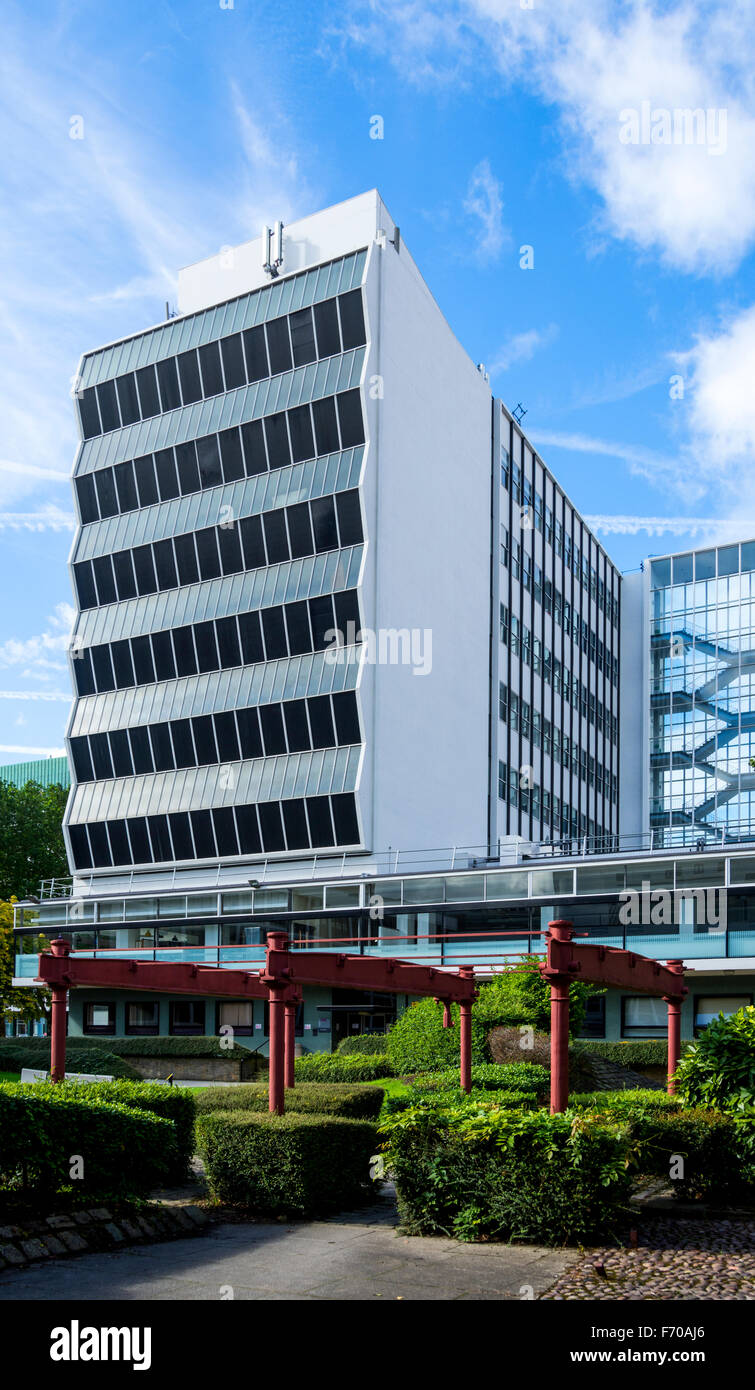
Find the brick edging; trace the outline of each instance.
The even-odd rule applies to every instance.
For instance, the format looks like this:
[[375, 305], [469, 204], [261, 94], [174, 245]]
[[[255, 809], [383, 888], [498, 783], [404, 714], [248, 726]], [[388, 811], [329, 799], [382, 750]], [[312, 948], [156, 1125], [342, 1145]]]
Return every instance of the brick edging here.
[[137, 1208], [119, 1207], [115, 1214], [105, 1207], [85, 1209], [68, 1214], [53, 1215], [16, 1225], [0, 1226], [0, 1272], [23, 1267], [36, 1261], [109, 1251], [129, 1245], [149, 1243], [203, 1234], [212, 1220], [207, 1212], [193, 1204], [154, 1204]]

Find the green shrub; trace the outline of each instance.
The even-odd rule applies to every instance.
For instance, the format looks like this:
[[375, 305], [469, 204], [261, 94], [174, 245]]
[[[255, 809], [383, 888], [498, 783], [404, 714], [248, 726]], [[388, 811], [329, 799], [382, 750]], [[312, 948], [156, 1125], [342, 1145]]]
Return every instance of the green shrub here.
[[618, 1091], [604, 1091], [570, 1094], [568, 1103], [570, 1109], [609, 1111], [614, 1114], [630, 1118], [636, 1113], [679, 1109], [680, 1102], [677, 1098], [659, 1090], [637, 1088]]
[[229, 1040], [213, 1036], [180, 1037], [176, 1036], [157, 1036], [149, 1037], [110, 1038], [106, 1040], [112, 1051], [123, 1057], [194, 1057], [231, 1059], [237, 1061], [250, 1057], [250, 1049], [235, 1043], [229, 1046]]
[[679, 1093], [689, 1105], [719, 1106], [721, 1108], [755, 1105], [755, 1006], [748, 1006], [727, 1017], [721, 1014], [708, 1025], [697, 1040], [687, 1048], [677, 1071], [677, 1084]]
[[[629, 1041], [595, 1041], [576, 1038], [572, 1045], [577, 1051], [591, 1053], [596, 1056], [629, 1068], [641, 1069], [645, 1067], [655, 1066], [667, 1068], [667, 1043], [665, 1039], [649, 1039]], [[683, 1053], [690, 1044], [682, 1044]]]
[[[532, 1093], [541, 1093], [548, 1087], [549, 1075], [544, 1067], [528, 1063], [497, 1064], [479, 1064], [471, 1067], [472, 1089], [484, 1091], [515, 1090]], [[418, 1075], [412, 1078], [411, 1085], [425, 1091], [460, 1090], [460, 1073], [457, 1067], [437, 1072]]]
[[[359, 1119], [377, 1119], [385, 1094], [379, 1086], [348, 1086], [343, 1084], [301, 1083], [285, 1093], [285, 1112], [322, 1114]], [[197, 1112], [202, 1113], [241, 1111], [264, 1112], [268, 1111], [268, 1087], [261, 1084], [243, 1084], [238, 1086], [209, 1088], [195, 1093]]]
[[476, 1101], [511, 1109], [533, 1110], [539, 1107], [535, 1092], [527, 1090], [492, 1090], [473, 1087], [469, 1096], [459, 1088], [453, 1090], [413, 1089], [408, 1094], [386, 1095], [380, 1113], [381, 1119], [393, 1114], [397, 1114], [422, 1102], [426, 1102], [436, 1108], [457, 1106], [468, 1101]]
[[65, 1082], [55, 1088], [60, 1093], [87, 1102], [93, 1100], [123, 1105], [129, 1108], [153, 1114], [172, 1122], [174, 1128], [175, 1152], [169, 1175], [172, 1180], [180, 1181], [188, 1174], [190, 1162], [195, 1150], [194, 1127], [196, 1104], [194, 1095], [191, 1091], [147, 1081], [136, 1082], [115, 1080], [113, 1082], [91, 1083]]
[[359, 1204], [370, 1192], [370, 1160], [376, 1149], [376, 1128], [366, 1121], [289, 1112], [281, 1116], [221, 1111], [199, 1114], [197, 1121], [199, 1150], [205, 1164], [211, 1192], [216, 1200], [244, 1207], [261, 1216], [306, 1216], [340, 1210]]
[[388, 1034], [370, 1033], [346, 1037], [339, 1043], [337, 1050], [339, 1056], [356, 1054], [365, 1055], [387, 1055], [388, 1041]]
[[[175, 1127], [169, 1120], [122, 1105], [66, 1093], [66, 1087], [44, 1083], [25, 1085], [11, 1083], [0, 1085], [0, 1182], [4, 1188], [30, 1190], [45, 1198], [62, 1191], [83, 1200], [138, 1196], [165, 1182], [175, 1170], [177, 1159]], [[78, 1156], [84, 1163], [81, 1177], [71, 1178], [72, 1166]]]
[[[460, 1048], [459, 1025], [459, 1009], [456, 1004], [451, 1008], [453, 1027], [443, 1028], [443, 1007], [428, 997], [413, 1004], [401, 1015], [388, 1035], [388, 1057], [393, 1073], [397, 1075], [436, 1071], [458, 1067]], [[472, 1062], [478, 1064], [486, 1062], [486, 1029], [476, 1018], [472, 1009]]]
[[624, 1220], [630, 1187], [626, 1163], [626, 1138], [622, 1130], [601, 1116], [569, 1112], [551, 1117], [542, 1108], [530, 1113], [499, 1108], [489, 1103], [466, 1102], [454, 1108], [422, 1103], [385, 1119], [379, 1128], [387, 1137], [387, 1165], [396, 1182], [403, 1228], [413, 1234], [444, 1234], [464, 1240], [529, 1240], [553, 1245], [582, 1242], [613, 1235]]
[[349, 1082], [354, 1083], [376, 1080], [390, 1076], [392, 1072], [389, 1060], [385, 1056], [353, 1055], [345, 1055], [338, 1053], [313, 1053], [295, 1060], [295, 1078], [297, 1082], [316, 1081], [335, 1083]]
[[724, 1203], [752, 1197], [755, 1173], [751, 1155], [747, 1151], [744, 1134], [732, 1116], [711, 1110], [681, 1110], [638, 1113], [631, 1121], [632, 1161], [636, 1171], [671, 1177], [673, 1194], [680, 1200], [691, 1201], [703, 1198]]
[[[86, 1038], [81, 1040], [68, 1038], [66, 1050], [66, 1071], [115, 1076], [121, 1078], [137, 1078], [139, 1073], [126, 1061]], [[44, 1069], [49, 1072], [51, 1063], [49, 1038], [39, 1039], [10, 1039], [0, 1040], [0, 1064], [20, 1072], [23, 1068]]]

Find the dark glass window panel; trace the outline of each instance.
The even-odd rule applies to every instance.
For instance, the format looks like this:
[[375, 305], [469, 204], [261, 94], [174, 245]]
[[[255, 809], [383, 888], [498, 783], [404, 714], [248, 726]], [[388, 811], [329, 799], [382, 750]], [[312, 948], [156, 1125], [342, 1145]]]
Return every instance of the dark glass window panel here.
[[336, 745], [335, 731], [331, 711], [329, 696], [312, 697], [308, 702], [309, 714], [312, 736], [312, 744], [313, 748], [332, 747]]
[[259, 712], [266, 757], [286, 752], [286, 745], [284, 727], [281, 706], [277, 704], [260, 706]]
[[179, 580], [182, 585], [198, 582], [199, 572], [193, 533], [175, 536], [174, 544]]
[[343, 348], [345, 351], [365, 344], [366, 339], [361, 289], [357, 289], [338, 296]]
[[156, 364], [162, 408], [163, 412], [178, 408], [181, 403], [176, 362], [174, 358], [168, 358]]
[[109, 744], [107, 735], [103, 733], [89, 735], [90, 750], [95, 777], [98, 780], [113, 778], [113, 770]]
[[197, 858], [210, 858], [217, 854], [211, 819], [209, 810], [198, 810], [190, 812], [190, 816]]
[[252, 569], [266, 565], [266, 560], [262, 530], [262, 523], [259, 515], [244, 517], [240, 522], [241, 540], [243, 549], [245, 569]]
[[266, 853], [280, 851], [285, 849], [285, 843], [280, 808], [277, 802], [259, 804], [258, 808], [263, 845]]
[[335, 842], [330, 810], [329, 799], [326, 795], [306, 798], [307, 813], [309, 822], [311, 843], [313, 848], [318, 848], [332, 846]]
[[263, 752], [257, 709], [254, 707], [237, 710], [237, 717], [242, 759], [250, 759], [261, 757]]
[[202, 437], [196, 441], [201, 487], [208, 488], [216, 486], [222, 483], [223, 480], [217, 434]]
[[125, 639], [111, 643], [111, 653], [115, 675], [117, 689], [124, 689], [133, 686], [135, 682], [130, 641]]
[[175, 450], [181, 494], [186, 495], [200, 490], [199, 475], [195, 442], [190, 441], [176, 446]]
[[78, 398], [82, 433], [85, 440], [98, 435], [102, 432], [96, 396], [95, 387], [89, 387], [82, 391]]
[[180, 492], [174, 452], [172, 448], [166, 448], [156, 452], [154, 458], [159, 490], [160, 500], [164, 501], [178, 497]]
[[202, 1035], [205, 1030], [205, 1001], [183, 1000], [170, 1003], [169, 1015], [169, 1030], [172, 1035]]
[[79, 606], [81, 610], [97, 607], [97, 595], [95, 587], [92, 565], [90, 561], [82, 561], [74, 564], [73, 568]]
[[[195, 856], [191, 832], [189, 816], [187, 812], [169, 813], [168, 820], [173, 846], [173, 852], [176, 860], [193, 860]], [[168, 927], [165, 934], [170, 935]]]
[[343, 845], [355, 844], [359, 843], [360, 837], [354, 795], [349, 793], [332, 795], [331, 802], [336, 835], [336, 843]]
[[341, 346], [336, 299], [331, 299], [318, 304], [314, 308], [315, 324], [319, 357], [323, 358], [341, 353]]
[[114, 773], [116, 777], [133, 776], [133, 766], [127, 730], [115, 730], [110, 733], [109, 737]]
[[292, 409], [289, 413], [289, 421], [292, 455], [295, 462], [312, 458], [316, 454], [310, 408], [308, 404]]
[[197, 355], [193, 348], [177, 356], [177, 363], [184, 405], [194, 402], [202, 398], [202, 394]]
[[363, 443], [365, 438], [360, 389], [356, 388], [349, 391], [341, 393], [336, 397], [341, 433], [341, 443], [343, 448], [355, 446]]
[[115, 487], [112, 469], [108, 468], [99, 471], [94, 475], [98, 496], [100, 517], [105, 518], [110, 517], [118, 514], [119, 510], [118, 500]]
[[101, 692], [114, 690], [114, 680], [109, 647], [104, 644], [91, 648], [92, 659], [97, 691]]
[[139, 596], [156, 592], [158, 587], [151, 545], [145, 545], [133, 548], [132, 554]]
[[113, 820], [108, 823], [108, 828], [113, 865], [128, 865], [132, 863], [131, 853], [126, 830], [126, 824], [124, 820]]
[[192, 630], [190, 624], [173, 630], [173, 641], [176, 660], [177, 674], [181, 676], [193, 675], [197, 673], [196, 659], [194, 647]]
[[285, 605], [285, 618], [288, 634], [289, 648], [291, 655], [304, 653], [312, 651], [312, 639], [310, 631], [308, 606], [306, 601], [299, 601]]
[[331, 595], [327, 595], [309, 600], [310, 621], [313, 634], [314, 650], [321, 650], [332, 644], [335, 628]]
[[118, 596], [122, 600], [134, 597], [136, 593], [136, 585], [133, 567], [131, 551], [122, 551], [116, 553], [112, 556]]
[[126, 373], [116, 379], [116, 385], [122, 425], [130, 425], [140, 419], [140, 409], [137, 397], [135, 378], [133, 373]]
[[352, 691], [332, 695], [333, 709], [338, 740], [340, 745], [358, 744], [361, 740], [356, 694]]
[[168, 590], [177, 586], [178, 580], [172, 541], [166, 540], [153, 543], [153, 554], [158, 586], [160, 590]]
[[201, 578], [205, 581], [219, 576], [221, 572], [216, 531], [215, 526], [196, 531], [196, 540]]
[[288, 850], [309, 848], [309, 838], [306, 817], [303, 800], [287, 800], [282, 802], [282, 808]]
[[283, 709], [289, 752], [307, 751], [311, 747], [305, 700], [286, 701], [283, 705]]
[[92, 857], [87, 834], [86, 827], [82, 825], [70, 825], [69, 832], [75, 868], [86, 869], [92, 867]]
[[158, 495], [152, 455], [145, 455], [134, 460], [134, 468], [139, 498], [139, 504], [143, 507], [153, 504], [158, 500]]
[[246, 476], [253, 476], [266, 471], [268, 467], [265, 447], [262, 420], [255, 420], [241, 425], [241, 433], [245, 463]]
[[191, 722], [189, 718], [171, 721], [171, 730], [176, 764], [178, 768], [192, 767], [196, 765], [196, 756], [192, 739]]
[[327, 397], [322, 400], [314, 401], [312, 406], [317, 446], [317, 451], [319, 455], [330, 453], [338, 450], [340, 446], [337, 425], [334, 397]]
[[71, 737], [70, 743], [71, 753], [76, 779], [80, 782], [93, 780], [94, 773], [87, 738], [83, 736]]
[[232, 808], [216, 808], [212, 810], [212, 818], [215, 834], [215, 838], [219, 855], [224, 856], [234, 856], [239, 853], [239, 849], [233, 812]]
[[165, 771], [174, 769], [174, 760], [169, 725], [166, 721], [150, 725], [149, 731], [152, 745], [154, 765], [156, 771]]
[[217, 531], [217, 539], [219, 546], [223, 575], [240, 572], [244, 567], [239, 531], [237, 524], [232, 525], [221, 525]]
[[242, 345], [241, 334], [237, 333], [221, 339], [220, 347], [225, 377], [225, 389], [230, 390], [242, 386], [246, 383], [246, 378]]
[[80, 515], [82, 524], [87, 524], [99, 520], [99, 510], [97, 502], [97, 496], [93, 478], [91, 474], [85, 474], [75, 479], [75, 485]]
[[269, 564], [285, 562], [290, 559], [284, 509], [279, 509], [262, 515], [264, 529], [268, 562]]
[[220, 432], [219, 439], [222, 463], [223, 478], [227, 483], [244, 477], [244, 466], [240, 433], [238, 427], [233, 427]]
[[264, 327], [260, 325], [243, 331], [243, 339], [248, 382], [252, 382], [266, 377], [270, 375], [265, 340]]
[[136, 373], [136, 378], [141, 408], [142, 419], [152, 418], [160, 413], [160, 404], [157, 387], [157, 380], [154, 365], [150, 365], [140, 369]]
[[155, 675], [150, 640], [148, 636], [140, 636], [132, 639], [132, 652], [137, 684], [153, 683], [155, 679]]
[[289, 370], [292, 366], [292, 359], [287, 318], [283, 317], [271, 320], [266, 325], [267, 341], [271, 376]]
[[338, 536], [336, 524], [334, 498], [330, 496], [321, 498], [313, 499], [310, 505], [315, 545], [316, 552], [327, 551], [338, 547]]
[[239, 625], [243, 658], [244, 664], [254, 664], [265, 659], [260, 626], [260, 614], [255, 611], [239, 615]]
[[240, 853], [255, 854], [261, 852], [261, 841], [256, 808], [253, 804], [235, 807], [235, 814], [239, 839]]
[[241, 665], [241, 655], [237, 625], [235, 617], [221, 619], [216, 621], [216, 634], [218, 645], [221, 669], [228, 669]]
[[73, 668], [77, 692], [81, 696], [95, 693], [95, 681], [90, 650], [81, 650], [74, 653]]
[[230, 712], [223, 712], [213, 715], [219, 759], [220, 762], [232, 762], [240, 759], [240, 750], [234, 715]]
[[289, 320], [294, 366], [306, 364], [316, 359], [316, 352], [312, 312], [310, 308], [306, 308], [291, 314]]
[[358, 488], [337, 494], [335, 498], [338, 521], [339, 538], [341, 547], [362, 543], [363, 533], [360, 502]]
[[208, 397], [221, 394], [224, 389], [220, 358], [219, 346], [216, 341], [199, 347], [198, 351], [204, 397]]
[[270, 470], [277, 469], [290, 465], [291, 459], [285, 412], [279, 412], [265, 418], [264, 424]]
[[133, 463], [129, 460], [115, 466], [113, 470], [120, 511], [129, 512], [138, 508], [138, 500], [134, 476]]
[[169, 861], [172, 857], [172, 849], [169, 832], [167, 816], [163, 815], [147, 816], [147, 820], [152, 846], [152, 851], [155, 862]]
[[282, 606], [277, 606], [262, 610], [261, 615], [265, 647], [266, 659], [268, 660], [286, 657], [288, 653]]
[[219, 762], [214, 733], [212, 716], [207, 715], [194, 717], [191, 721], [194, 739], [199, 765], [207, 765]]
[[128, 730], [134, 768], [137, 775], [154, 771], [151, 747], [146, 726], [138, 726]]
[[96, 388], [102, 425], [104, 433], [119, 428], [120, 424], [114, 381], [110, 380], [99, 384]]
[[159, 681], [174, 679], [176, 672], [170, 631], [160, 631], [152, 634], [151, 638], [156, 675]]
[[146, 821], [144, 817], [136, 817], [125, 820], [130, 839], [133, 859], [134, 864], [151, 863], [152, 856], [147, 832]]
[[219, 662], [215, 636], [214, 624], [211, 620], [196, 624], [194, 632], [198, 666], [200, 672], [217, 671], [219, 667]]
[[93, 863], [93, 867], [110, 867], [112, 861], [105, 822], [93, 822], [88, 825], [89, 836]]
[[310, 555], [314, 552], [314, 545], [311, 526], [309, 507], [307, 503], [300, 503], [286, 509], [291, 555], [294, 558]]

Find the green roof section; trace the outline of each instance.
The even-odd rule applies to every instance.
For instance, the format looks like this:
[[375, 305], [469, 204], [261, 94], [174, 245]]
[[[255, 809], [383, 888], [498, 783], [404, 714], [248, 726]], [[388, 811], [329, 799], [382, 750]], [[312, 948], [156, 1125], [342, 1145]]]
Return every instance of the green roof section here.
[[0, 781], [4, 781], [19, 787], [25, 786], [27, 782], [34, 781], [46, 787], [58, 784], [65, 788], [70, 787], [70, 772], [67, 759], [64, 755], [59, 757], [54, 757], [0, 766]]

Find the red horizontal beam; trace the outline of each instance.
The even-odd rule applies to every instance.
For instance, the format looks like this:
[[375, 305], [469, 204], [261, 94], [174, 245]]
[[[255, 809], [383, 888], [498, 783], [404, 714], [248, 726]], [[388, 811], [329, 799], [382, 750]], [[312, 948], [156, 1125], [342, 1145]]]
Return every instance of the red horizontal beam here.
[[[49, 985], [67, 988], [91, 987], [212, 996], [269, 1000], [269, 989], [261, 981], [258, 973], [221, 967], [186, 963], [160, 963], [129, 960], [104, 960], [43, 953], [39, 957], [38, 979]], [[290, 997], [294, 997], [297, 991], [291, 986]]]
[[458, 972], [425, 966], [397, 959], [325, 953], [311, 951], [291, 953], [287, 948], [288, 940], [285, 933], [268, 933], [266, 966], [261, 980], [272, 986], [294, 983], [299, 986], [313, 984], [338, 988], [351, 988], [398, 994], [427, 995], [454, 1002], [471, 1002], [475, 996], [476, 988], [471, 967], [460, 967]]
[[680, 1000], [689, 992], [684, 983], [681, 963], [677, 962], [667, 965], [627, 950], [597, 945], [576, 944], [571, 938], [571, 923], [552, 922], [547, 934], [547, 960], [539, 969], [543, 978], [552, 982], [572, 978], [652, 996]]

